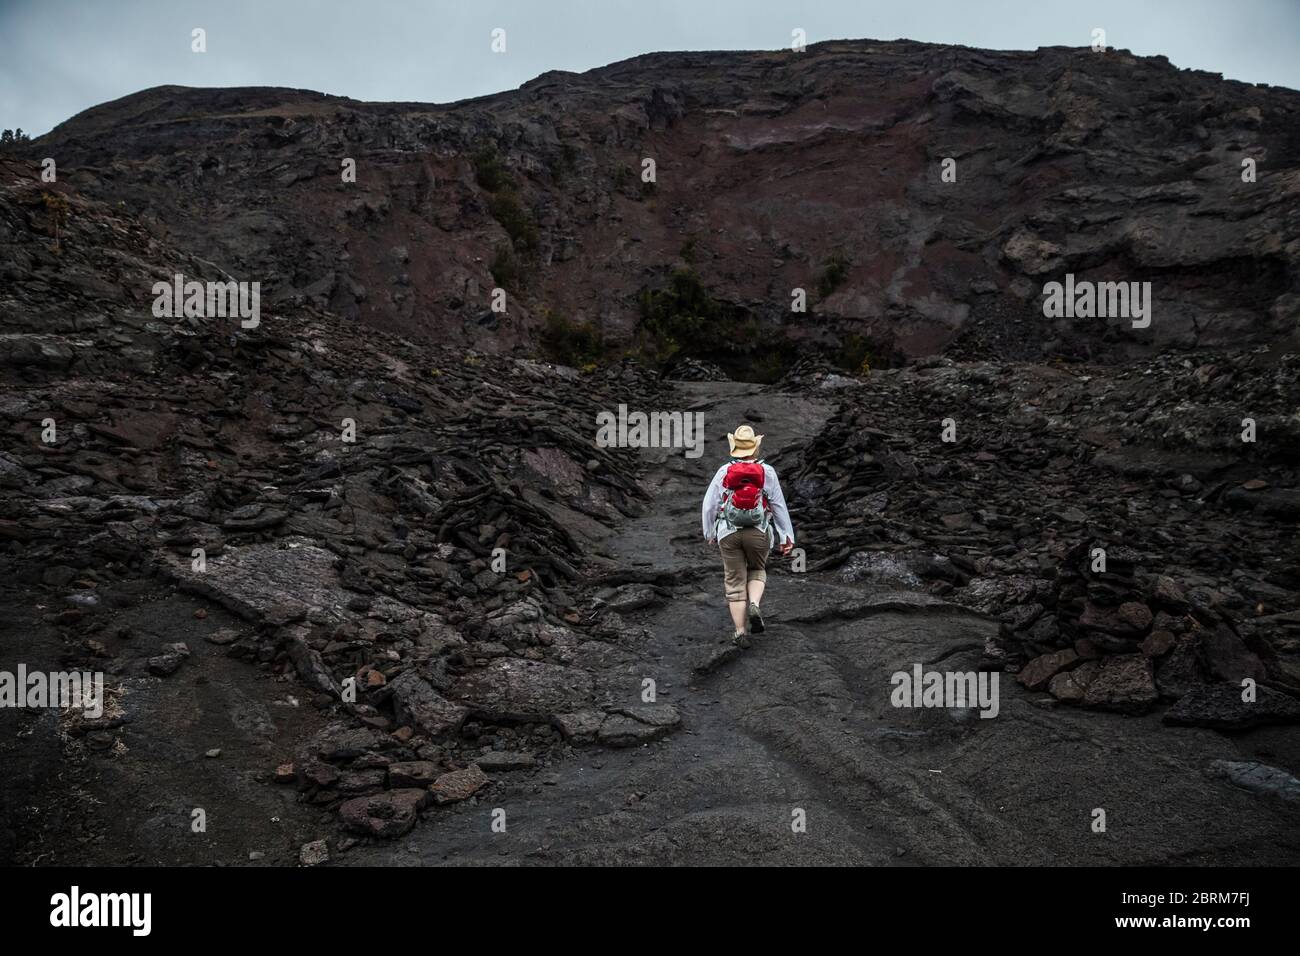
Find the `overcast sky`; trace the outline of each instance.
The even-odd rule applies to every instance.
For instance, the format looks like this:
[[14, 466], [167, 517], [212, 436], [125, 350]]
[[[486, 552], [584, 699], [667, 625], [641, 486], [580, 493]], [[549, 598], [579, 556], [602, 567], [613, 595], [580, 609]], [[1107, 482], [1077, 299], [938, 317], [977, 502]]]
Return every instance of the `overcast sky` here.
[[[1230, 78], [1300, 88], [1300, 0], [813, 0], [324, 0], [0, 0], [0, 128], [20, 127], [37, 136], [85, 108], [162, 83], [205, 86], [273, 85], [311, 89], [366, 100], [450, 101], [510, 89], [549, 69], [584, 70], [646, 52], [670, 50], [771, 49], [789, 46], [792, 28], [803, 28], [810, 42], [843, 38], [908, 39], [1002, 49], [1026, 49], [1054, 45], [1088, 46], [1093, 28], [1105, 28], [1107, 44], [1144, 55], [1165, 54], [1177, 66], [1219, 72]], [[506, 54], [492, 53], [489, 33], [498, 27], [506, 29]], [[206, 29], [207, 53], [191, 53], [191, 30]]]

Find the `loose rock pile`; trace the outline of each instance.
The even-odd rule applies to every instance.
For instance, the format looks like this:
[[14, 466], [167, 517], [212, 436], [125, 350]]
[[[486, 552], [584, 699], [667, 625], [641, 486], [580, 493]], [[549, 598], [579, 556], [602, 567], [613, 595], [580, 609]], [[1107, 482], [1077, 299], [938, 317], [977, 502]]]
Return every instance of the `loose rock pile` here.
[[[811, 364], [796, 368], [783, 387], [823, 390], [832, 381], [844, 398], [838, 412], [803, 451], [794, 475], [794, 517], [809, 547], [809, 570], [836, 569], [842, 580], [923, 588], [1003, 619], [1001, 639], [986, 649], [990, 665], [1018, 672], [1022, 684], [1064, 703], [1134, 712], [1178, 700], [1166, 720], [1231, 727], [1293, 718], [1293, 698], [1300, 695], [1300, 564], [1296, 531], [1300, 354], [1202, 354], [1198, 363], [1172, 354], [1120, 369], [931, 360], [839, 383], [832, 372]], [[1217, 686], [1235, 685], [1238, 707], [1225, 715]], [[1259, 701], [1248, 706], [1239, 699], [1244, 677], [1258, 682]], [[1257, 442], [1242, 443], [1242, 418], [1256, 421]], [[953, 420], [955, 442], [943, 442], [944, 419]]]
[[712, 363], [697, 359], [685, 358], [675, 362], [664, 371], [663, 377], [668, 380], [679, 381], [726, 381], [730, 379], [721, 368]]
[[[148, 311], [151, 285], [175, 270], [202, 279], [213, 268], [165, 247], [129, 218], [70, 193], [72, 213], [54, 252], [33, 169], [7, 165], [0, 191], [0, 246], [8, 280], [0, 294], [0, 371], [5, 440], [0, 449], [0, 560], [12, 581], [46, 595], [49, 622], [64, 631], [70, 664], [94, 657], [120, 680], [182, 673], [190, 649], [174, 642], [152, 648], [114, 629], [114, 611], [130, 604], [141, 582], [160, 579], [227, 609], [248, 624], [210, 637], [225, 653], [278, 676], [295, 677], [336, 721], [273, 774], [315, 804], [336, 807], [345, 829], [386, 838], [407, 831], [423, 808], [474, 798], [495, 775], [545, 764], [578, 745], [637, 746], [671, 732], [681, 720], [670, 705], [641, 707], [634, 687], [598, 664], [626, 631], [616, 613], [592, 601], [598, 580], [613, 564], [599, 553], [599, 539], [639, 506], [634, 452], [595, 447], [596, 413], [624, 402], [652, 403], [663, 385], [631, 362], [588, 375], [543, 363], [419, 345], [379, 333], [361, 334], [310, 305], [288, 305], [246, 330], [233, 320], [158, 322]], [[120, 721], [81, 728], [83, 733], [126, 733]], [[41, 439], [52, 420], [54, 441]]]

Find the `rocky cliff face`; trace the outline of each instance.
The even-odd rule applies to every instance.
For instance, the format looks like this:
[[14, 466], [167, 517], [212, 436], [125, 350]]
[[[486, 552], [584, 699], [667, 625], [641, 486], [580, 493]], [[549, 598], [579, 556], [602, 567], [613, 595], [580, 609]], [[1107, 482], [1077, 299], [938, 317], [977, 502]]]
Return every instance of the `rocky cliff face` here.
[[[994, 52], [907, 42], [820, 43], [804, 52], [655, 54], [584, 73], [549, 72], [515, 91], [449, 105], [367, 103], [297, 90], [155, 88], [84, 112], [33, 144], [33, 155], [55, 157], [65, 178], [89, 196], [124, 204], [159, 234], [248, 281], [260, 280], [274, 300], [309, 301], [372, 327], [498, 350], [531, 350], [581, 331], [593, 352], [703, 357], [759, 377], [781, 370], [792, 342], [861, 360], [935, 353], [960, 343], [962, 353], [1015, 358], [1132, 356], [1167, 347], [1272, 342], [1296, 332], [1300, 301], [1300, 92], [1232, 82], [1120, 51], [1050, 48], [1032, 52]], [[1070, 273], [1078, 280], [1151, 282], [1152, 322], [1145, 330], [1115, 318], [1044, 319], [1042, 287]], [[509, 292], [504, 314], [490, 309], [493, 287]], [[791, 311], [795, 288], [808, 292], [807, 312]], [[356, 160], [356, 182], [343, 182], [343, 160]], [[1243, 182], [1243, 159], [1255, 162], [1255, 182]], [[646, 158], [655, 163], [655, 183], [641, 180]]]

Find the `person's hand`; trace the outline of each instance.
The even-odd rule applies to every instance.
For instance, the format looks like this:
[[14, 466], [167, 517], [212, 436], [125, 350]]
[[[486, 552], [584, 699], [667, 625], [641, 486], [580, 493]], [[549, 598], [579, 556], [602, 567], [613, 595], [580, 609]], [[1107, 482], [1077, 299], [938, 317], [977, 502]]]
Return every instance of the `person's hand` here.
[[716, 538], [706, 537], [706, 542], [709, 546], [713, 546], [716, 542]]
[[792, 551], [794, 545], [792, 539], [787, 539], [781, 544], [780, 551], [783, 557], [787, 555]]

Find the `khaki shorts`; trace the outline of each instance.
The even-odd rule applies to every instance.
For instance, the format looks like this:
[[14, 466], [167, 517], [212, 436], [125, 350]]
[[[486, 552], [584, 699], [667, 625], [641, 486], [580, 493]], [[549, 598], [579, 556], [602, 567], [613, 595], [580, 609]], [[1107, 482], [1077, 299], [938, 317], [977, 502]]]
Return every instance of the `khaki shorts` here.
[[721, 540], [719, 544], [724, 570], [724, 586], [728, 602], [747, 601], [747, 585], [749, 581], [766, 582], [765, 567], [769, 551], [769, 540], [766, 531], [751, 526], [736, 531]]

